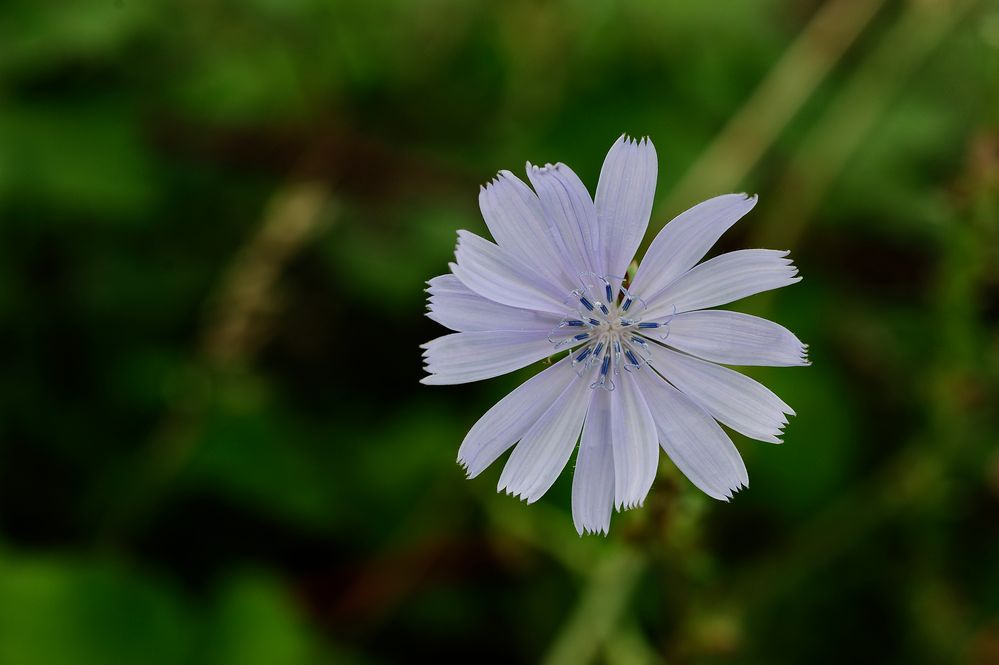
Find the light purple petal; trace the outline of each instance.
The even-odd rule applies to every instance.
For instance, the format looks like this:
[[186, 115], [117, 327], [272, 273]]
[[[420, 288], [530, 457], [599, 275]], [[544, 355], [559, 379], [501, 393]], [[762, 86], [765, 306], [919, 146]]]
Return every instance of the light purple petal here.
[[437, 322], [453, 330], [463, 332], [497, 330], [550, 331], [559, 324], [562, 316], [556, 314], [507, 306], [485, 298], [474, 292], [466, 286], [454, 275], [442, 275], [429, 280], [428, 317]]
[[710, 415], [654, 372], [641, 371], [636, 374], [656, 425], [661, 446], [676, 466], [695, 486], [711, 497], [726, 501], [743, 486], [748, 486], [748, 473], [739, 452], [728, 436]]
[[603, 164], [595, 198], [595, 205], [603, 247], [606, 254], [608, 274], [617, 277], [624, 276], [646, 232], [653, 204], [657, 179], [657, 155], [652, 142], [646, 138], [639, 141], [622, 136], [611, 148]]
[[779, 436], [787, 422], [785, 414], [794, 415], [794, 411], [770, 390], [754, 380], [733, 370], [670, 350], [656, 344], [650, 344], [651, 363], [660, 374], [719, 421], [750, 438], [779, 444]]
[[659, 446], [655, 423], [640, 389], [630, 372], [622, 372], [617, 378], [617, 387], [611, 394], [610, 400], [615, 481], [615, 503], [618, 509], [628, 509], [641, 505], [650, 490], [657, 471]]
[[544, 280], [539, 280], [536, 274], [521, 259], [493, 243], [467, 231], [458, 231], [459, 240], [456, 249], [456, 264], [450, 264], [452, 272], [473, 291], [486, 298], [509, 306], [558, 313], [563, 312], [565, 308], [562, 303], [563, 296], [555, 286]]
[[645, 255], [630, 287], [630, 291], [648, 300], [699, 262], [724, 232], [756, 205], [757, 198], [741, 194], [728, 194], [707, 200], [685, 211], [668, 223], [656, 237]]
[[546, 331], [479, 331], [452, 333], [423, 344], [425, 368], [429, 375], [420, 380], [422, 384], [435, 385], [468, 383], [505, 374], [552, 355], [554, 351]]
[[561, 247], [561, 240], [545, 218], [540, 201], [534, 191], [512, 173], [504, 170], [499, 172], [498, 176], [480, 190], [479, 203], [484, 220], [498, 245], [519, 256], [537, 272], [538, 276], [558, 285], [566, 294], [577, 286], [575, 275], [578, 266], [568, 265]]
[[592, 390], [578, 451], [572, 486], [572, 511], [574, 524], [580, 535], [584, 533], [608, 533], [614, 501], [614, 470], [610, 402], [610, 393], [603, 390]]
[[496, 404], [479, 419], [467, 434], [458, 451], [458, 461], [466, 470], [470, 478], [478, 475], [521, 438], [546, 411], [571, 382], [578, 379], [568, 356], [522, 384]]
[[785, 258], [789, 252], [763, 249], [745, 249], [720, 255], [693, 268], [653, 298], [648, 298], [649, 308], [643, 315], [647, 319], [659, 318], [676, 313], [702, 309], [729, 303], [765, 291], [783, 287], [798, 282], [797, 269], [789, 259]]
[[527, 174], [539, 197], [547, 222], [551, 225], [553, 237], [561, 241], [563, 254], [567, 265], [578, 273], [593, 272], [599, 275], [606, 275], [604, 254], [600, 247], [601, 238], [594, 204], [587, 189], [573, 171], [562, 163], [538, 167], [527, 163]]
[[579, 436], [589, 400], [589, 383], [585, 378], [576, 377], [543, 415], [535, 422], [512, 452], [502, 472], [498, 485], [498, 491], [505, 491], [530, 503], [537, 501], [551, 486], [567, 463]]
[[807, 347], [791, 332], [777, 323], [751, 315], [723, 310], [704, 310], [679, 314], [671, 318], [664, 344], [712, 362], [734, 365], [790, 366], [807, 365]]

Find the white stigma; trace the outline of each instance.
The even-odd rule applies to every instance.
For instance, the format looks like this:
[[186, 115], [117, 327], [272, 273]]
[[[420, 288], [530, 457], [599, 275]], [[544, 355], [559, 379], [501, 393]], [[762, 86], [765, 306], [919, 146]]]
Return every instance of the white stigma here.
[[668, 322], [642, 321], [641, 315], [647, 307], [645, 301], [620, 285], [623, 279], [600, 276], [587, 273], [580, 276], [582, 287], [571, 292], [565, 304], [576, 309], [562, 320], [549, 337], [556, 350], [571, 349], [572, 365], [580, 376], [595, 369], [595, 379], [590, 388], [595, 389], [615, 390], [613, 377], [619, 374], [622, 368], [626, 371], [638, 371], [649, 356], [647, 335], [655, 331], [660, 333], [668, 327]]

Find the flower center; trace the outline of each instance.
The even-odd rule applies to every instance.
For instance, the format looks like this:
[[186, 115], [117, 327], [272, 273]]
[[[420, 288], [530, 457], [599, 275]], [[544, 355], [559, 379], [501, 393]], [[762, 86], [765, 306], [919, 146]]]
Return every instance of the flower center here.
[[626, 371], [638, 371], [649, 356], [647, 335], [667, 327], [668, 323], [642, 321], [641, 316], [647, 306], [643, 299], [631, 293], [622, 284], [623, 279], [586, 273], [580, 276], [581, 288], [572, 291], [564, 303], [573, 310], [553, 329], [549, 338], [557, 351], [569, 348], [573, 366], [580, 375], [596, 370], [596, 378], [590, 387], [595, 389], [615, 390], [613, 377], [619, 374], [622, 368]]

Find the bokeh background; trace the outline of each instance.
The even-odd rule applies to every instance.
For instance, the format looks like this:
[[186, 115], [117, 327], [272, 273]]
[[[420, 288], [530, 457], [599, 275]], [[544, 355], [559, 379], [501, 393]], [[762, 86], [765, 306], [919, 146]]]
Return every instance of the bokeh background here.
[[[0, 662], [6, 665], [415, 663], [437, 662], [585, 664], [762, 663], [999, 663], [999, 4], [989, 0], [733, 0], [723, 2], [211, 0], [184, 2], [8, 0], [0, 11]], [[570, 519], [568, 473], [533, 507], [494, 493], [500, 465], [468, 482], [454, 460], [462, 436], [487, 408], [537, 368], [465, 387], [422, 387], [419, 344], [445, 332], [424, 317], [424, 280], [445, 271], [459, 227], [485, 233], [477, 208], [477, 188], [501, 168], [564, 160], [593, 188], [606, 150], [622, 132], [653, 137], [661, 175], [650, 233], [701, 198], [731, 191], [759, 192], [762, 203], [714, 251], [754, 246], [790, 249], [805, 278], [801, 284], [733, 306], [786, 324], [811, 346], [812, 368], [749, 370], [797, 409], [781, 447], [736, 438], [753, 482], [728, 505], [701, 496], [665, 459], [645, 509], [614, 516], [610, 537], [578, 537]]]

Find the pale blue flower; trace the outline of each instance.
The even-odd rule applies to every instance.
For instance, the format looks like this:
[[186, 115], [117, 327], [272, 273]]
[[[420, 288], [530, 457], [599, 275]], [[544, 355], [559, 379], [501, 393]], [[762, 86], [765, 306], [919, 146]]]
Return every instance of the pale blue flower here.
[[572, 487], [572, 515], [578, 532], [608, 532], [612, 510], [641, 506], [656, 476], [660, 446], [692, 483], [711, 497], [726, 500], [749, 482], [740, 454], [718, 422], [753, 439], [775, 443], [793, 410], [765, 386], [722, 365], [807, 365], [806, 347], [785, 327], [755, 316], [710, 308], [800, 281], [786, 251], [755, 249], [735, 251], [698, 263], [723, 233], [754, 207], [757, 198], [735, 193], [710, 199], [677, 216], [657, 235], [629, 284], [624, 277], [648, 227], [657, 177], [657, 156], [651, 141], [620, 138], [604, 161], [594, 201], [579, 178], [565, 164], [526, 167], [533, 190], [507, 170], [479, 191], [481, 212], [496, 243], [460, 230], [451, 273], [429, 280], [429, 317], [456, 332], [425, 344], [426, 384], [459, 384], [499, 376], [568, 350], [568, 354], [523, 384], [494, 406], [472, 428], [459, 448], [458, 461], [473, 478], [512, 447], [497, 488], [533, 503], [553, 485], [579, 442]]

